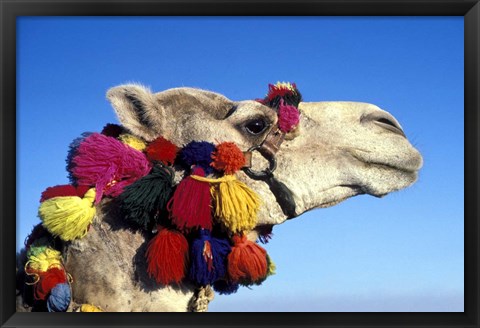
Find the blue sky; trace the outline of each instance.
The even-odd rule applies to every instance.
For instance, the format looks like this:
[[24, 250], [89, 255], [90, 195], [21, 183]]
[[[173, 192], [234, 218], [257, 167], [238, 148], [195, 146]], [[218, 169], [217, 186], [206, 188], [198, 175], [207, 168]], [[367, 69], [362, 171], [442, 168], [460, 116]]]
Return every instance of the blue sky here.
[[277, 266], [277, 274], [258, 287], [243, 288], [233, 296], [218, 296], [210, 305], [210, 311], [442, 311], [463, 311], [463, 247], [464, 188], [463, 17], [151, 17], [134, 18], [104, 17], [22, 17], [17, 20], [17, 250], [38, 219], [36, 215], [41, 192], [47, 187], [68, 182], [65, 161], [69, 143], [84, 131], [99, 131], [107, 123], [117, 121], [105, 95], [106, 90], [115, 85], [133, 81], [148, 85], [155, 91], [181, 86], [192, 86], [219, 92], [234, 100], [253, 99], [265, 95], [268, 83], [279, 81], [295, 81], [307, 101], [347, 100], [373, 103], [393, 114], [400, 122], [410, 140], [422, 153], [425, 163], [418, 182], [409, 188], [380, 199], [361, 195], [331, 208], [311, 211], [274, 229], [274, 238], [265, 247]]

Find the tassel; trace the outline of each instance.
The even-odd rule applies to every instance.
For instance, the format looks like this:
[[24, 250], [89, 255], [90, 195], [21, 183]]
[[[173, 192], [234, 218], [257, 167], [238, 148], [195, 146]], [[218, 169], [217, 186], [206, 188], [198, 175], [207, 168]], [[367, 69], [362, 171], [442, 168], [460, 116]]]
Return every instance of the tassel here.
[[191, 258], [191, 263], [189, 275], [190, 279], [198, 284], [203, 286], [213, 284], [218, 278], [223, 278], [226, 274], [226, 259], [231, 250], [230, 244], [227, 240], [215, 238], [212, 238], [208, 230], [200, 230], [200, 236], [192, 242], [190, 260]]
[[88, 186], [82, 185], [76, 187], [72, 185], [56, 185], [58, 186], [49, 187], [44, 191], [42, 193], [41, 197], [40, 202], [43, 202], [48, 199], [56, 197], [77, 196], [83, 198], [85, 193], [91, 188]]
[[293, 106], [285, 104], [283, 99], [280, 99], [280, 102], [278, 112], [278, 126], [281, 131], [285, 133], [288, 133], [298, 126], [300, 119], [300, 114], [297, 108]]
[[212, 229], [211, 207], [211, 201], [210, 186], [209, 184], [194, 178], [194, 176], [203, 177], [205, 176], [204, 170], [200, 167], [196, 167], [193, 172], [193, 175], [185, 178], [179, 183], [174, 193], [167, 206], [169, 212], [173, 222], [180, 231], [188, 231], [194, 228], [203, 228], [208, 230]]
[[27, 250], [33, 245], [37, 245], [48, 244], [51, 240], [51, 236], [42, 224], [38, 224], [36, 225], [35, 225], [30, 233], [26, 238], [24, 242], [24, 245]]
[[39, 273], [39, 280], [35, 285], [34, 298], [37, 300], [46, 300], [48, 295], [54, 287], [58, 284], [67, 282], [67, 278], [64, 270], [59, 268], [52, 268], [43, 273]]
[[268, 267], [265, 249], [247, 239], [246, 235], [240, 236], [236, 235], [232, 237], [234, 245], [231, 252], [228, 256], [228, 274], [230, 279], [234, 282], [238, 282], [245, 285], [249, 285], [265, 278], [268, 271]]
[[302, 96], [298, 90], [295, 83], [281, 82], [277, 82], [275, 85], [269, 84], [269, 90], [267, 96], [264, 98], [263, 103], [270, 107], [274, 108], [278, 108], [281, 98], [288, 104], [298, 108], [299, 103], [302, 101]]
[[137, 137], [127, 133], [124, 133], [119, 135], [118, 139], [125, 144], [139, 151], [143, 151], [146, 147], [146, 142], [141, 139]]
[[221, 295], [229, 295], [237, 292], [239, 288], [239, 284], [226, 280], [221, 279], [223, 280], [217, 280], [213, 285], [213, 289]]
[[71, 292], [70, 287], [68, 283], [62, 283], [57, 285], [52, 289], [47, 301], [47, 307], [49, 312], [66, 312], [70, 304], [71, 298]]
[[231, 232], [238, 233], [251, 230], [256, 226], [257, 220], [257, 214], [261, 201], [258, 195], [243, 183], [237, 180], [235, 176], [231, 175], [227, 175], [221, 178], [215, 179], [204, 178], [199, 176], [191, 175], [193, 179], [203, 182], [208, 182], [213, 185], [212, 192], [214, 208], [214, 212], [216, 219], [221, 221]]
[[107, 123], [103, 128], [101, 132], [103, 135], [115, 138], [118, 138], [122, 133], [126, 133], [126, 130], [121, 126], [117, 124], [109, 123]]
[[162, 137], [158, 137], [158, 138], [151, 142], [146, 149], [146, 153], [148, 158], [152, 161], [157, 161], [162, 163], [165, 165], [173, 165], [178, 152], [178, 147], [169, 141]]
[[224, 171], [225, 174], [233, 174], [242, 168], [245, 164], [245, 157], [242, 151], [238, 147], [235, 143], [231, 142], [223, 142], [216, 146], [216, 150], [211, 156], [214, 161], [210, 165], [219, 171]]
[[43, 223], [44, 227], [54, 236], [58, 236], [65, 241], [70, 241], [75, 239], [84, 237], [88, 230], [89, 226], [92, 222], [95, 215], [96, 210], [93, 204], [95, 196], [95, 189], [91, 188], [85, 195], [83, 199], [77, 196], [69, 197], [56, 197], [47, 200], [40, 204], [38, 214]]
[[147, 263], [147, 271], [150, 277], [154, 278], [156, 282], [165, 285], [173, 283], [179, 283], [184, 278], [188, 262], [188, 243], [185, 237], [180, 232], [167, 229], [159, 228], [159, 232], [153, 238], [149, 243], [146, 253]]
[[179, 156], [182, 162], [189, 168], [194, 165], [200, 167], [204, 170], [206, 175], [210, 174], [214, 171], [211, 165], [212, 161], [212, 154], [215, 150], [215, 145], [209, 142], [203, 141], [192, 141], [184, 146], [180, 152]]
[[31, 247], [27, 253], [28, 261], [24, 266], [30, 270], [44, 272], [51, 268], [62, 268], [61, 259], [61, 253], [58, 251], [52, 248], [44, 246], [37, 247]]
[[143, 153], [130, 147], [115, 139], [98, 133], [93, 133], [80, 143], [72, 160], [71, 174], [77, 179], [78, 184], [84, 185], [95, 186], [96, 192], [95, 203], [98, 204], [104, 194], [108, 196], [116, 197], [122, 193], [124, 188], [149, 173], [151, 169], [151, 165]]
[[171, 197], [173, 192], [173, 182], [174, 176], [172, 170], [158, 165], [152, 169], [150, 174], [138, 180], [125, 188], [123, 193], [119, 197], [119, 208], [123, 211], [125, 219], [133, 222], [147, 229], [152, 226], [155, 217], [158, 212], [164, 212], [168, 201]]
[[82, 304], [80, 308], [80, 312], [104, 312], [99, 307], [89, 304]]

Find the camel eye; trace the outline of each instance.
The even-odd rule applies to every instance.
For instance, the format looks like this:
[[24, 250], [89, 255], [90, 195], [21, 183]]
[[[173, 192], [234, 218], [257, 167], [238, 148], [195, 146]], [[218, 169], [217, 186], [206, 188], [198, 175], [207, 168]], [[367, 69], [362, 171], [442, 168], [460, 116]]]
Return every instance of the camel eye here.
[[253, 135], [258, 135], [265, 131], [268, 126], [267, 122], [263, 119], [255, 119], [250, 121], [245, 124], [245, 130], [249, 133]]

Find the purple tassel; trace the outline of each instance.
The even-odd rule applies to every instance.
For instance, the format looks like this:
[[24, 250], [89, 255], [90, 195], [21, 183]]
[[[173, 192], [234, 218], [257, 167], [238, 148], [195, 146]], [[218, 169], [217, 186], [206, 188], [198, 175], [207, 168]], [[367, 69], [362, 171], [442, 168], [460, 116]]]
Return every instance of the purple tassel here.
[[231, 246], [227, 240], [211, 237], [209, 230], [202, 229], [200, 232], [200, 236], [192, 242], [191, 251], [191, 263], [189, 275], [190, 279], [202, 286], [214, 283], [218, 279], [223, 278], [226, 274], [226, 259], [231, 250]]
[[213, 169], [210, 164], [211, 164], [213, 160], [211, 157], [212, 154], [215, 150], [215, 145], [209, 142], [203, 141], [192, 141], [182, 148], [180, 155], [181, 160], [189, 167], [195, 165], [200, 167], [204, 170], [206, 175], [213, 173]]
[[215, 291], [221, 295], [229, 295], [237, 292], [239, 288], [239, 284], [224, 280], [217, 280], [213, 285], [213, 287], [214, 291]]

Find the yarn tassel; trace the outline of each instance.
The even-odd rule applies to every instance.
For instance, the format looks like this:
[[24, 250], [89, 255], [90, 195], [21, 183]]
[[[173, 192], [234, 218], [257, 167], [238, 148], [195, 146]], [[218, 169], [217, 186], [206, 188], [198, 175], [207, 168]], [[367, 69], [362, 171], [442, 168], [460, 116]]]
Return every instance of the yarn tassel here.
[[124, 188], [149, 173], [151, 169], [151, 165], [143, 153], [127, 145], [116, 139], [97, 133], [93, 133], [87, 137], [78, 145], [72, 158], [69, 168], [72, 176], [76, 178], [78, 184], [85, 185], [95, 186], [97, 193], [95, 199], [95, 204], [99, 203], [103, 195], [115, 197], [121, 194]]
[[136, 223], [146, 229], [151, 228], [157, 213], [166, 210], [166, 204], [171, 197], [173, 192], [173, 182], [174, 176], [171, 169], [156, 165], [150, 174], [138, 180], [125, 188], [123, 193], [118, 198], [121, 210], [123, 211], [125, 219]]
[[147, 263], [147, 271], [150, 277], [154, 278], [156, 282], [165, 285], [173, 283], [179, 283], [185, 277], [188, 260], [188, 243], [185, 237], [180, 232], [167, 229], [159, 228], [159, 232], [153, 238], [149, 243], [146, 253]]
[[39, 272], [39, 281], [35, 284], [34, 295], [35, 300], [46, 300], [48, 295], [54, 287], [58, 284], [67, 282], [67, 277], [64, 270], [59, 268], [52, 268], [44, 272]]
[[49, 312], [66, 312], [70, 304], [71, 300], [71, 292], [70, 287], [68, 283], [62, 283], [56, 285], [51, 291], [47, 301], [47, 307]]
[[96, 306], [89, 304], [82, 304], [80, 308], [80, 312], [105, 312], [102, 309]]
[[213, 202], [215, 210], [214, 212], [216, 219], [221, 221], [228, 229], [234, 233], [239, 233], [253, 229], [256, 225], [257, 221], [257, 213], [261, 203], [259, 196], [245, 184], [237, 180], [234, 175], [227, 175], [221, 178], [215, 179], [210, 179], [192, 175], [193, 179], [203, 182], [210, 182], [213, 186], [212, 190]]
[[27, 253], [28, 260], [25, 266], [27, 268], [26, 273], [29, 274], [30, 270], [44, 272], [51, 268], [62, 268], [61, 259], [61, 253], [53, 248], [42, 246], [37, 247], [31, 246]]
[[237, 292], [239, 288], [239, 284], [226, 280], [221, 279], [223, 280], [217, 280], [213, 285], [213, 289], [221, 295], [229, 295]]
[[246, 235], [239, 236], [238, 234], [232, 237], [234, 245], [231, 252], [228, 256], [228, 274], [230, 279], [234, 282], [238, 282], [244, 285], [249, 285], [257, 282], [265, 278], [268, 272], [268, 264], [265, 249], [247, 239]]
[[179, 183], [173, 196], [168, 203], [167, 208], [170, 213], [172, 221], [180, 231], [188, 231], [194, 228], [203, 228], [208, 230], [212, 229], [211, 207], [211, 197], [209, 184], [202, 181], [198, 181], [194, 176], [205, 177], [205, 173], [203, 169], [197, 166], [194, 170], [192, 175], [185, 178]]
[[96, 212], [95, 208], [93, 204], [95, 197], [95, 189], [92, 188], [87, 191], [82, 199], [78, 196], [68, 197], [57, 197], [51, 198], [40, 204], [38, 214], [42, 221], [45, 228], [54, 236], [58, 236], [65, 241], [70, 241], [75, 239], [85, 237], [89, 226], [92, 222]]
[[226, 275], [226, 259], [231, 250], [230, 243], [226, 240], [217, 238], [213, 238], [208, 230], [200, 230], [200, 236], [192, 242], [190, 255], [191, 263], [189, 275], [190, 279], [198, 284], [203, 286], [213, 284], [217, 279], [222, 278]]

